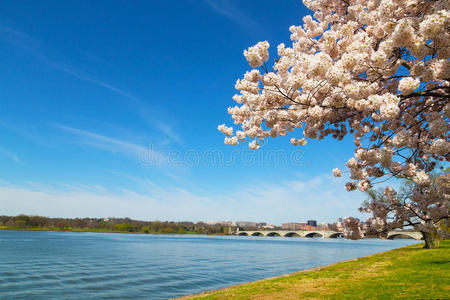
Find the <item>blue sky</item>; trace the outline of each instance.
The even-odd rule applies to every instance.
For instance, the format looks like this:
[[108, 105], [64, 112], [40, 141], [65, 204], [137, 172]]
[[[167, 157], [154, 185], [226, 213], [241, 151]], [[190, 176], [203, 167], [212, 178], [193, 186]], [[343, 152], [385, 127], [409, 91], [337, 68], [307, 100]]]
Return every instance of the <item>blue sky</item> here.
[[203, 0], [160, 1], [0, 1], [0, 68], [1, 72], [0, 141], [0, 214], [12, 215], [21, 213], [68, 217], [101, 216], [129, 217], [148, 220], [248, 220], [278, 223], [316, 218], [320, 221], [333, 221], [338, 217], [357, 214], [357, 208], [365, 196], [357, 192], [347, 193], [343, 187], [344, 181], [332, 178], [330, 169], [341, 166], [352, 154], [352, 141], [311, 141], [303, 148], [291, 146], [288, 139], [271, 139], [258, 152], [250, 152], [246, 144], [232, 147], [223, 144], [224, 135], [216, 130], [218, 124], [233, 124], [226, 108], [233, 105], [234, 84], [249, 68], [242, 51], [261, 40], [269, 40], [272, 52], [281, 41], [289, 44], [289, 25], [300, 24], [303, 16], [308, 12], [298, 0], [273, 1]]

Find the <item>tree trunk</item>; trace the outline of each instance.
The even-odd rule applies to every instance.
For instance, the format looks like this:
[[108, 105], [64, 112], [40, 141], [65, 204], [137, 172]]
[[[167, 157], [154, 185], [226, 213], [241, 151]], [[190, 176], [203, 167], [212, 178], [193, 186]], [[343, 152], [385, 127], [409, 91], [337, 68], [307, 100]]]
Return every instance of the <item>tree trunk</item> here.
[[439, 244], [435, 234], [428, 232], [420, 232], [423, 234], [423, 238], [425, 242], [425, 244], [424, 248], [428, 249], [432, 249], [437, 247], [438, 245]]

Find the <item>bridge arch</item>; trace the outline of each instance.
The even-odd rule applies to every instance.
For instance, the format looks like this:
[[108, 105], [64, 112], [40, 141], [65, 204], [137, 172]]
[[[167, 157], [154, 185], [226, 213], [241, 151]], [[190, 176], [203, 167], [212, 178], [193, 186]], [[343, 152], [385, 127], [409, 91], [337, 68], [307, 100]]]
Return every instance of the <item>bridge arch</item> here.
[[398, 233], [389, 235], [387, 238], [388, 239], [392, 240], [397, 238], [408, 239], [416, 239], [416, 238], [409, 234], [405, 232], [406, 233]]
[[334, 233], [329, 236], [329, 238], [340, 238], [344, 237], [344, 234], [340, 232], [336, 233]]
[[310, 232], [308, 233], [304, 236], [310, 238], [315, 237], [322, 237], [324, 236], [320, 233], [316, 232]]
[[280, 234], [276, 232], [270, 232], [265, 235], [267, 236], [273, 237], [276, 236], [280, 236]]
[[244, 232], [239, 232], [238, 235], [241, 236], [248, 236], [248, 233]]
[[264, 234], [260, 232], [254, 232], [250, 235], [253, 236], [264, 236]]
[[300, 235], [298, 233], [294, 232], [287, 232], [289, 233], [285, 233], [284, 236], [285, 237], [300, 237]]

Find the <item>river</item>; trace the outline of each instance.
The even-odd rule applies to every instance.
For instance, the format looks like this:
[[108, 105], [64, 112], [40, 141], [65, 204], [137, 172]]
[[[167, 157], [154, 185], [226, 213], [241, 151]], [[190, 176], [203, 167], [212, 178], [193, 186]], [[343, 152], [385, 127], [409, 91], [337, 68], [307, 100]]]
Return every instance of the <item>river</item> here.
[[0, 299], [92, 299], [96, 298], [139, 299], [166, 299], [274, 276], [389, 250], [419, 242], [412, 240], [391, 240], [367, 239], [356, 241], [341, 239], [306, 238], [213, 236], [191, 235], [166, 235], [64, 232], [12, 231], [0, 230]]

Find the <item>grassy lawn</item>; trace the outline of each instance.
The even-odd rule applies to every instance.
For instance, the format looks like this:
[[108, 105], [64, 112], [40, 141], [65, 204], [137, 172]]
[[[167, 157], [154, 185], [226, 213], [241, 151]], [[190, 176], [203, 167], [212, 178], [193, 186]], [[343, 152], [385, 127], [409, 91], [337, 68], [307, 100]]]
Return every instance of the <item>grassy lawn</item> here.
[[450, 240], [442, 241], [438, 249], [422, 249], [423, 244], [410, 246], [374, 255], [311, 270], [265, 280], [244, 284], [188, 297], [188, 299], [322, 299], [431, 299], [450, 299]]

